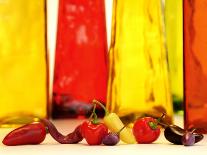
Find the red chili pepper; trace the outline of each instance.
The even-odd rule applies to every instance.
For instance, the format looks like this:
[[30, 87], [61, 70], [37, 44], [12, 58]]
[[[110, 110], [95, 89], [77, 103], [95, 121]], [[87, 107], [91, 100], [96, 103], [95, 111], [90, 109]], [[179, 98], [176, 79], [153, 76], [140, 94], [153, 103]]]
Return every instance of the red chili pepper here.
[[101, 144], [103, 139], [108, 133], [108, 129], [106, 125], [102, 123], [99, 123], [97, 117], [96, 112], [95, 114], [95, 109], [96, 105], [94, 105], [93, 113], [92, 113], [91, 117], [94, 116], [94, 119], [91, 121], [84, 121], [81, 126], [81, 131], [82, 135], [86, 140], [89, 145], [99, 145]]
[[145, 118], [141, 118], [135, 121], [133, 128], [133, 133], [135, 137], [137, 142], [140, 143], [151, 143], [155, 141], [159, 137], [160, 133], [160, 129], [157, 124], [158, 122], [156, 121], [159, 121], [151, 117], [143, 117]]
[[18, 128], [12, 131], [4, 138], [2, 142], [4, 145], [13, 146], [18, 145], [35, 144], [39, 144], [44, 141], [44, 140], [46, 136], [46, 130], [44, 124], [40, 122], [33, 122], [35, 123], [28, 124]]
[[96, 124], [92, 124], [94, 123], [90, 121], [86, 121], [82, 123], [81, 129], [82, 135], [86, 140], [89, 145], [100, 145], [102, 142], [103, 138], [107, 135], [108, 131], [108, 128], [102, 123]]

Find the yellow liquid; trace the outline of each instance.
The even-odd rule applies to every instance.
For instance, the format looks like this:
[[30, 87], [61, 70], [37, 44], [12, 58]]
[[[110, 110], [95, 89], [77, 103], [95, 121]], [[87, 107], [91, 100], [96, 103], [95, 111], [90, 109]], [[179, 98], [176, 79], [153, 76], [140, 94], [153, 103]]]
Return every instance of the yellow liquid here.
[[183, 15], [182, 4], [182, 0], [165, 0], [165, 16], [166, 40], [168, 53], [169, 67], [171, 84], [171, 88], [174, 102], [181, 102], [179, 103], [180, 105], [183, 100]]
[[38, 118], [46, 117], [47, 111], [47, 80], [45, 36], [45, 0], [1, 0], [0, 3], [0, 95], [0, 126], [4, 126], [22, 123], [26, 123], [29, 121], [35, 120]]
[[157, 0], [128, 0], [130, 1], [115, 0], [113, 8], [112, 34], [112, 38], [109, 56], [110, 62], [107, 103], [107, 108], [112, 112], [116, 112], [121, 117], [127, 118], [132, 116], [135, 117], [145, 114], [156, 116], [160, 116], [162, 112], [166, 112], [168, 117], [166, 117], [168, 122], [172, 122], [172, 114], [173, 114], [171, 98], [168, 75], [167, 56], [164, 44], [163, 26], [161, 8], [161, 3]]

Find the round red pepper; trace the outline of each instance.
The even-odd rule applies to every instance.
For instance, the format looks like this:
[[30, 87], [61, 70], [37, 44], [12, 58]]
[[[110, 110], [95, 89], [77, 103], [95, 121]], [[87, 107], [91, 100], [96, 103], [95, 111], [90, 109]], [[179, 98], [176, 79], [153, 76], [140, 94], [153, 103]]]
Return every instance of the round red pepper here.
[[18, 128], [12, 131], [3, 139], [2, 143], [5, 145], [11, 146], [18, 145], [35, 144], [39, 144], [44, 141], [44, 140], [46, 136], [46, 132], [45, 125], [43, 123], [39, 122], [35, 122], [35, 123], [28, 124]]
[[102, 142], [103, 138], [107, 135], [108, 131], [108, 129], [105, 124], [101, 123], [95, 124], [93, 122], [89, 121], [86, 121], [82, 123], [81, 127], [81, 131], [82, 135], [85, 139], [89, 145], [100, 145]]
[[160, 134], [160, 129], [158, 125], [157, 124], [157, 120], [151, 117], [143, 117], [145, 118], [141, 118], [135, 121], [133, 128], [133, 133], [135, 137], [137, 142], [140, 143], [146, 143], [144, 144], [155, 142], [153, 141], [157, 140]]
[[[91, 115], [89, 119], [89, 121], [84, 121], [81, 126], [81, 133], [83, 138], [85, 138], [86, 142], [90, 145], [99, 145], [101, 144], [103, 139], [108, 133], [108, 129], [106, 125], [102, 123], [99, 122], [98, 119], [97, 115], [95, 111], [96, 107], [96, 104], [94, 104], [93, 110]], [[94, 118], [93, 119], [93, 120], [90, 119]]]

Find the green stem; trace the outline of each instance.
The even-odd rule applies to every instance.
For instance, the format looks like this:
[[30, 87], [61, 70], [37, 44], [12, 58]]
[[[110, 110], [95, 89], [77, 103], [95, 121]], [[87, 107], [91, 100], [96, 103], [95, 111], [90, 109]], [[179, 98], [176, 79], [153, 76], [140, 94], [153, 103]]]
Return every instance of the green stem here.
[[96, 104], [92, 104], [94, 105], [93, 108], [92, 112], [89, 118], [90, 122], [91, 120], [94, 115], [96, 107]]
[[105, 116], [109, 115], [109, 112], [104, 105], [100, 102], [94, 99], [93, 99], [92, 103], [93, 103], [97, 104], [103, 108], [105, 112]]
[[94, 119], [92, 121], [93, 124], [99, 124], [98, 118], [96, 113], [94, 111]]
[[157, 129], [157, 125], [160, 124], [162, 124], [161, 121], [165, 116], [167, 114], [163, 113], [162, 112], [162, 116], [156, 119], [158, 120], [155, 122], [151, 122], [151, 121], [147, 124], [149, 125], [151, 129], [156, 130]]
[[148, 124], [152, 130], [156, 130], [157, 128], [157, 123], [151, 121], [149, 122], [148, 123]]
[[[93, 110], [91, 116], [90, 114], [89, 120], [94, 124], [99, 124], [98, 117], [95, 111], [96, 109], [96, 104], [94, 104]], [[94, 118], [93, 119], [93, 120], [90, 119]]]

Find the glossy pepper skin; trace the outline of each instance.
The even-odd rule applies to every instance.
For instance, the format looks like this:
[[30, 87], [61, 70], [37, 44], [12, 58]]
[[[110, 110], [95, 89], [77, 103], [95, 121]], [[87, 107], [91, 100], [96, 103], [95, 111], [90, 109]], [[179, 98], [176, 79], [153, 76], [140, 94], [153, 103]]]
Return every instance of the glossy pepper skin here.
[[46, 136], [46, 130], [44, 124], [40, 122], [33, 122], [35, 123], [28, 124], [18, 128], [12, 131], [8, 134], [6, 136], [3, 140], [2, 142], [4, 145], [11, 146], [20, 145], [35, 144], [39, 144], [44, 141], [44, 140]]
[[143, 117], [145, 118], [141, 118], [135, 121], [133, 128], [133, 133], [136, 139], [137, 143], [141, 143], [148, 144], [153, 142], [158, 139], [158, 138], [160, 134], [160, 129], [157, 125], [157, 120], [151, 117]]
[[81, 131], [82, 135], [85, 139], [89, 145], [100, 145], [102, 142], [103, 138], [107, 135], [108, 131], [108, 129], [105, 124], [102, 123], [94, 124], [90, 121], [86, 121], [82, 123], [81, 127]]

